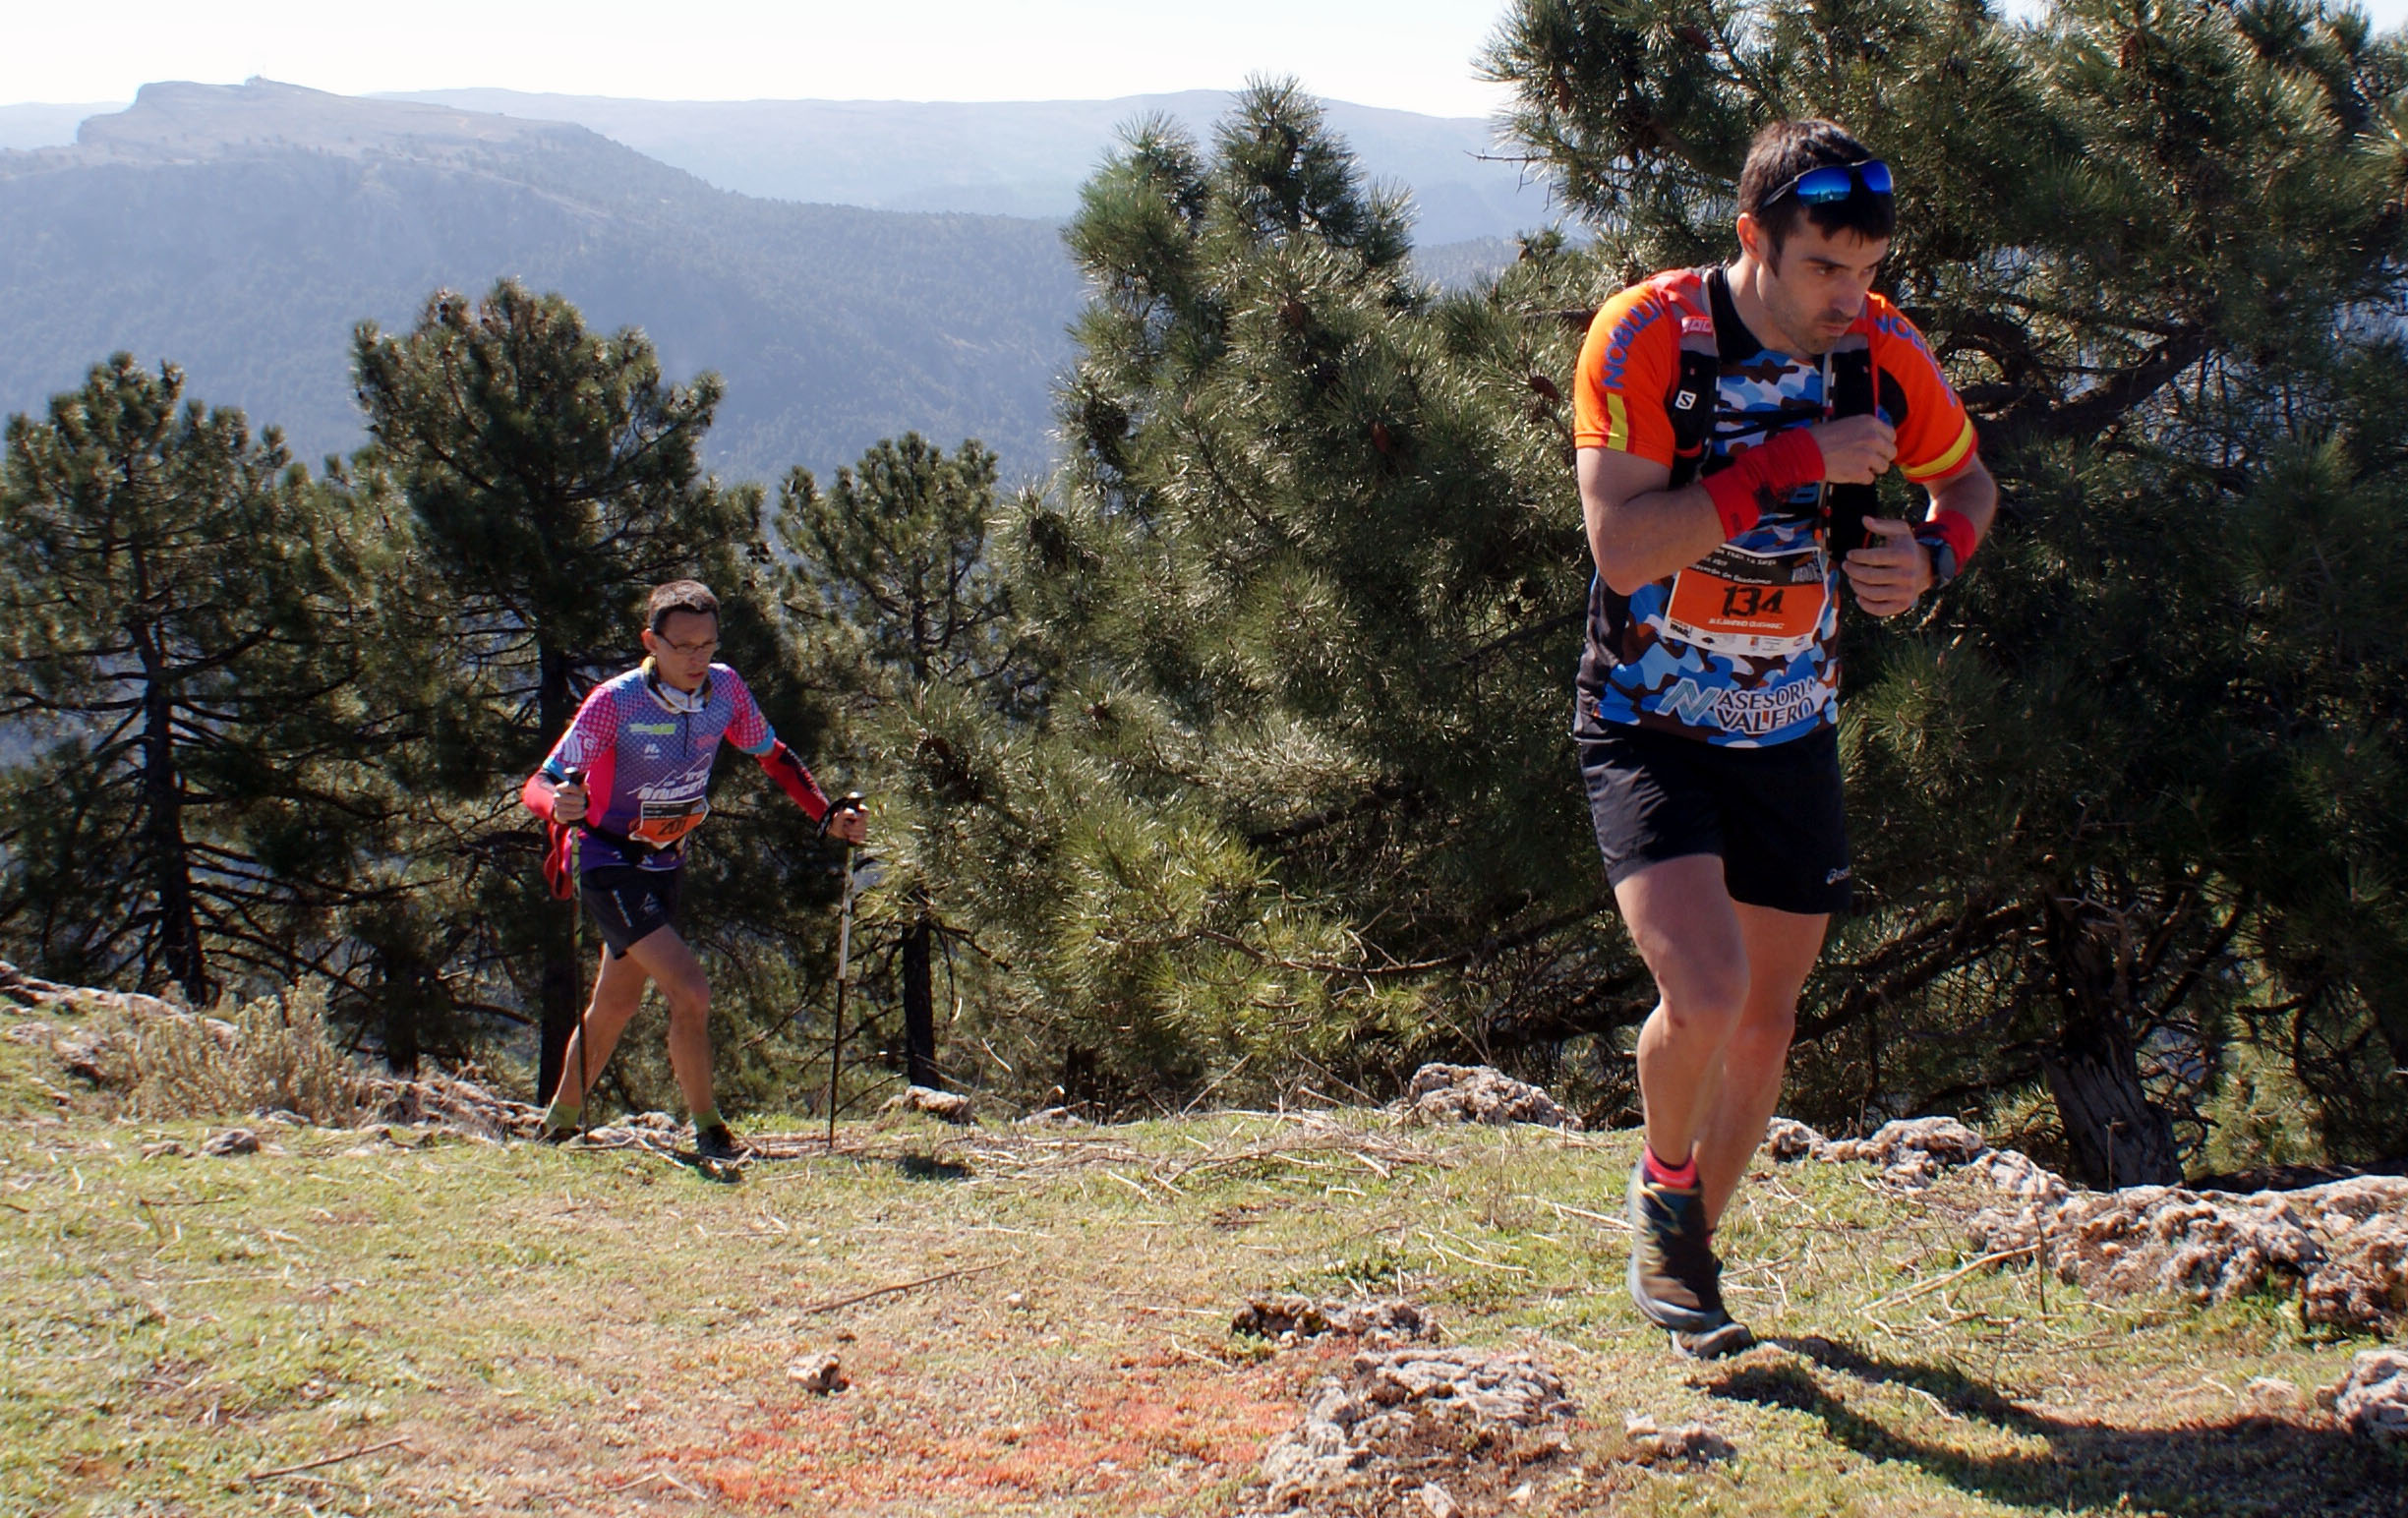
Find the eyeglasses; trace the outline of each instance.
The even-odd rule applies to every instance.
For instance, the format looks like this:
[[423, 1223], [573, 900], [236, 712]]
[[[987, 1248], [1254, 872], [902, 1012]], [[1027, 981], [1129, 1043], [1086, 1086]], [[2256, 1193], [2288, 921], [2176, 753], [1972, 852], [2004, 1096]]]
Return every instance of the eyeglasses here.
[[1859, 187], [1873, 196], [1890, 196], [1893, 192], [1893, 178], [1886, 163], [1878, 159], [1868, 159], [1846, 165], [1822, 165], [1800, 174], [1764, 202], [1768, 205], [1791, 194], [1806, 204], [1827, 204], [1848, 200]]
[[707, 658], [719, 651], [720, 645], [716, 640], [689, 644], [672, 641], [665, 638], [660, 641], [665, 649], [680, 656], [690, 658]]

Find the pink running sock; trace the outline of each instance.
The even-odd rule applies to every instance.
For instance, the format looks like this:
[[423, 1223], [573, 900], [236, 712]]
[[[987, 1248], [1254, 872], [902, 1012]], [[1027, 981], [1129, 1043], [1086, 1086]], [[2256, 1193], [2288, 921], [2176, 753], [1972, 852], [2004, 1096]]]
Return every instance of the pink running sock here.
[[1700, 1183], [1693, 1155], [1677, 1168], [1666, 1165], [1655, 1153], [1651, 1146], [1643, 1146], [1643, 1165], [1648, 1178], [1657, 1184], [1679, 1190], [1695, 1190]]

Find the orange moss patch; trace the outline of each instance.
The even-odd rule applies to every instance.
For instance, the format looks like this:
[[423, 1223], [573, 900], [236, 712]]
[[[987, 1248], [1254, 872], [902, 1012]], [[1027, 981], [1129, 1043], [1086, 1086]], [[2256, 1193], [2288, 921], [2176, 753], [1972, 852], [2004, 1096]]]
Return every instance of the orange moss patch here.
[[682, 1475], [732, 1503], [754, 1509], [954, 1499], [970, 1512], [995, 1499], [1016, 1503], [1071, 1496], [1160, 1500], [1161, 1496], [1246, 1472], [1259, 1460], [1266, 1440], [1295, 1422], [1299, 1391], [1330, 1356], [1317, 1351], [1243, 1370], [1159, 1355], [1110, 1374], [1061, 1387], [1028, 1389], [1057, 1410], [1021, 1420], [977, 1414], [940, 1386], [859, 1386], [844, 1396], [766, 1409], [764, 1423], [735, 1430], [717, 1444], [660, 1451]]

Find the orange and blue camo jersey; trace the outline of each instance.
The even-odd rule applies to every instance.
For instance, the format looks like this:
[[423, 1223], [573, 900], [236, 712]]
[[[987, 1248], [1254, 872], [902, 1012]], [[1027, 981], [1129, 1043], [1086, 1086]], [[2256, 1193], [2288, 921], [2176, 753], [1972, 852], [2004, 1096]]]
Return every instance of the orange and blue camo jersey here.
[[[1828, 548], [1822, 487], [1804, 486], [1750, 529], [1685, 569], [1620, 597], [1599, 580], [1592, 584], [1588, 635], [1580, 670], [1576, 733], [1618, 723], [1730, 746], [1767, 746], [1803, 736], [1836, 721], [1838, 609], [1843, 575]], [[1598, 313], [1585, 339], [1575, 379], [1575, 445], [1625, 452], [1673, 467], [1676, 440], [1671, 414], [1684, 321], [1694, 323], [1653, 279], [1620, 292]], [[1698, 472], [1710, 475], [1780, 431], [1825, 420], [1823, 360], [1765, 348], [1739, 319], [1721, 277], [1704, 281], [1719, 363], [1714, 408]], [[1870, 343], [1878, 412], [1898, 434], [1897, 466], [1909, 482], [1930, 487], [1968, 468], [1976, 456], [1972, 423], [1912, 323], [1881, 296], [1872, 295], [1850, 336]]]

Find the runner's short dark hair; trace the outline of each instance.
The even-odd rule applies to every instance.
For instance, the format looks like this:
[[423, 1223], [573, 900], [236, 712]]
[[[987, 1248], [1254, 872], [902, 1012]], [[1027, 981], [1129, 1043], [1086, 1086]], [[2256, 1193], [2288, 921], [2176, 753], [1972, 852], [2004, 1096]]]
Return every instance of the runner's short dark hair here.
[[661, 633], [669, 615], [681, 612], [719, 616], [720, 609], [717, 599], [711, 591], [699, 582], [690, 579], [669, 582], [652, 590], [647, 607], [647, 622], [652, 632]]
[[1807, 216], [1826, 233], [1854, 232], [1869, 241], [1887, 240], [1895, 229], [1895, 205], [1892, 197], [1872, 195], [1860, 186], [1844, 201], [1808, 206], [1791, 195], [1781, 194], [1800, 175], [1820, 166], [1854, 164], [1876, 156], [1839, 124], [1819, 119], [1774, 121], [1753, 138], [1738, 183], [1739, 209], [1751, 215], [1767, 234], [1776, 260], [1789, 234]]

